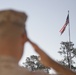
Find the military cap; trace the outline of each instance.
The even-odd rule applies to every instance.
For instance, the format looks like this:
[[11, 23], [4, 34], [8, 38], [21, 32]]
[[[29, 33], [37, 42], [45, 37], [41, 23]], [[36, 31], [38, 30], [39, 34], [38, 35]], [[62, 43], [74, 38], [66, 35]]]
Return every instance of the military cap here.
[[[4, 36], [9, 34], [12, 35], [12, 36], [15, 35], [13, 36], [21, 34], [24, 32], [26, 35], [26, 27], [25, 23], [27, 19], [27, 17], [26, 13], [20, 11], [12, 10], [1, 10], [0, 13], [0, 36]], [[12, 33], [13, 34], [11, 34], [11, 33]]]
[[19, 11], [11, 10], [3, 10], [1, 11], [0, 12], [0, 23], [4, 22], [2, 23], [6, 22], [15, 23], [19, 24], [24, 25], [27, 19], [27, 15], [24, 13]]

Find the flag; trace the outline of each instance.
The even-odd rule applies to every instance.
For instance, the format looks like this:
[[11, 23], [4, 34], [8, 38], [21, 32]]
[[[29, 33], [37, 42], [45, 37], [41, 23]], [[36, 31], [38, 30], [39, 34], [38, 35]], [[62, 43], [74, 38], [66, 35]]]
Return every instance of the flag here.
[[63, 34], [64, 30], [65, 32], [66, 27], [69, 23], [69, 15], [68, 13], [65, 24], [63, 26], [59, 32], [62, 34]]

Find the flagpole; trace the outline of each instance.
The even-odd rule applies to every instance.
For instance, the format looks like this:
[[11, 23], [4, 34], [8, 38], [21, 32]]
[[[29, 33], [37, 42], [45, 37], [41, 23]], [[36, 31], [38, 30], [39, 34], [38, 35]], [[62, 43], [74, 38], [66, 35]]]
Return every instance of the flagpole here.
[[[70, 20], [69, 23], [68, 27], [69, 33], [69, 43], [71, 41], [70, 30]], [[69, 9], [68, 11], [68, 16], [69, 14]]]
[[69, 16], [69, 10], [68, 13], [65, 24], [64, 25], [61, 29], [60, 31], [61, 35], [62, 35], [65, 30], [65, 29], [68, 24], [68, 37], [69, 39], [67, 51], [67, 59], [69, 68], [71, 69], [71, 49], [70, 51], [71, 41], [70, 31], [70, 27]]
[[[70, 29], [70, 20], [68, 26], [68, 27], [69, 39], [69, 53], [68, 51], [69, 55], [69, 67], [71, 70], [71, 55], [70, 46], [71, 40]], [[69, 14], [69, 9], [68, 11], [68, 16]]]

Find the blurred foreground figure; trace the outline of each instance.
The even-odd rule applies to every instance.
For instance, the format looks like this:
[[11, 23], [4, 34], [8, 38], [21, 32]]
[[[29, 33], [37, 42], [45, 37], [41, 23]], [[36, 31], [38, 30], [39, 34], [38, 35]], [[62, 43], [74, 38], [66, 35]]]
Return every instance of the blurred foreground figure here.
[[26, 41], [30, 42], [30, 43], [34, 48], [36, 52], [40, 55], [41, 59], [41, 61], [45, 66], [54, 68], [59, 74], [64, 75], [76, 75], [76, 73], [75, 73], [70, 70], [65, 68], [59, 64], [57, 63], [53, 60], [44, 52], [34, 43], [27, 38], [26, 29], [25, 31], [26, 26], [25, 28], [25, 23], [27, 19], [27, 15], [24, 13], [12, 10], [6, 10], [4, 11], [0, 11], [0, 75], [48, 75], [48, 74], [41, 71], [31, 72], [24, 68], [19, 66], [18, 63], [23, 53], [24, 45], [24, 43], [28, 42]]
[[18, 63], [23, 53], [24, 43], [26, 43], [27, 39], [27, 37], [25, 29], [26, 27], [25, 28], [25, 24], [27, 17], [27, 15], [25, 13], [17, 11], [11, 10], [3, 10], [5, 11], [0, 11], [0, 75], [49, 75], [45, 73], [40, 71], [35, 72], [31, 72], [24, 68], [19, 66]]

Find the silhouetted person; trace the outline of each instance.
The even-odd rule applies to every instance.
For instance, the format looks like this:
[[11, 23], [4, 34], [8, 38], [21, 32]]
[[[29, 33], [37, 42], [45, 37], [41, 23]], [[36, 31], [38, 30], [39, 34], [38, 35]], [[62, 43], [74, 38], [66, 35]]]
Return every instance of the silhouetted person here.
[[76, 75], [76, 73], [75, 73], [70, 70], [65, 68], [59, 64], [57, 63], [53, 60], [44, 52], [34, 43], [28, 39], [26, 32], [26, 28], [25, 24], [26, 26], [27, 15], [25, 13], [17, 11], [11, 10], [3, 10], [5, 11], [0, 11], [0, 75], [48, 75], [48, 74], [41, 71], [31, 72], [24, 68], [19, 66], [18, 63], [20, 59], [21, 58], [23, 53], [24, 45], [27, 41], [31, 43], [30, 44], [34, 47], [35, 51], [39, 54], [41, 58], [41, 62], [46, 66], [54, 68], [57, 72], [63, 75]]
[[40, 71], [35, 72], [31, 72], [24, 68], [19, 66], [18, 63], [20, 59], [22, 56], [24, 47], [24, 43], [26, 43], [27, 39], [26, 31], [25, 28], [26, 28], [25, 25], [26, 25], [25, 23], [27, 19], [27, 15], [25, 13], [17, 11], [11, 10], [3, 10], [5, 11], [0, 11], [0, 75], [49, 75], [45, 73]]

